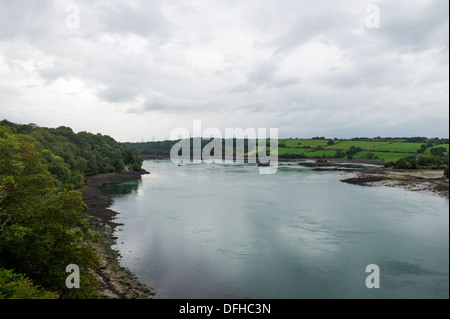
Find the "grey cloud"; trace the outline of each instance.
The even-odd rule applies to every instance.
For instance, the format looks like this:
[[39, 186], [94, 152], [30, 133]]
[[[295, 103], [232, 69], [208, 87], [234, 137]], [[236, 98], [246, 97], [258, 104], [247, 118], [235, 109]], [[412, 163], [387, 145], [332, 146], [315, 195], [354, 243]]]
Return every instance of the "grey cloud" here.
[[169, 34], [169, 24], [160, 11], [159, 6], [160, 1], [139, 1], [136, 6], [130, 6], [129, 3], [120, 2], [110, 6], [105, 10], [100, 12], [100, 20], [103, 24], [102, 31], [109, 33], [118, 33], [123, 34], [127, 33], [140, 35], [144, 37], [155, 37], [163, 40], [167, 38]]
[[[117, 104], [128, 115], [144, 116], [149, 112], [156, 116], [182, 116], [187, 122], [194, 115], [229, 117], [243, 124], [248, 120], [272, 123], [293, 136], [302, 135], [383, 135], [412, 132], [416, 135], [448, 134], [448, 129], [439, 129], [431, 123], [448, 124], [448, 119], [438, 114], [448, 114], [448, 1], [380, 1], [381, 15], [381, 29], [364, 29], [364, 2], [340, 1], [313, 2], [284, 0], [274, 1], [209, 1], [205, 4], [181, 1], [176, 4], [162, 1], [135, 1], [129, 3], [112, 0], [78, 0], [81, 12], [81, 29], [71, 30], [64, 26], [66, 2], [14, 0], [0, 2], [0, 70], [4, 70], [3, 79], [15, 77], [14, 86], [6, 80], [0, 80], [0, 101], [4, 96], [12, 106], [15, 96], [4, 92], [28, 94], [26, 88], [36, 84], [36, 74], [47, 83], [33, 90], [50, 88], [60, 78], [75, 78], [91, 90], [99, 101]], [[325, 69], [312, 57], [308, 66], [298, 57], [313, 42], [335, 47], [342, 55]], [[301, 72], [306, 66], [312, 69], [307, 77]], [[291, 66], [285, 61], [291, 61], [298, 72], [289, 72]], [[385, 108], [374, 106], [377, 101], [383, 101]], [[426, 108], [433, 108], [434, 112], [427, 115]], [[33, 114], [29, 113], [29, 122], [33, 122]], [[400, 114], [409, 114], [406, 121]], [[412, 124], [418, 129], [415, 133]]]
[[378, 35], [388, 41], [391, 46], [398, 50], [404, 51], [417, 50], [426, 50], [431, 47], [438, 46], [448, 49], [449, 33], [449, 20], [448, 16], [449, 8], [449, 1], [432, 0], [420, 6], [418, 6], [410, 1], [401, 1], [383, 2], [380, 6], [380, 20], [381, 25], [380, 29], [373, 30], [374, 35]]

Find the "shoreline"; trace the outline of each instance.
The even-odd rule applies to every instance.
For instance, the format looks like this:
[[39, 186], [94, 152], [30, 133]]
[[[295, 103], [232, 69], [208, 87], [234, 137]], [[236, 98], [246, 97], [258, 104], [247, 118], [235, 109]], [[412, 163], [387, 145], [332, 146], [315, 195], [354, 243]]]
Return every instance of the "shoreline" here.
[[449, 179], [443, 176], [443, 170], [420, 169], [412, 170], [399, 170], [387, 168], [364, 168], [350, 171], [352, 175], [341, 180], [341, 182], [346, 183], [365, 186], [382, 186], [402, 188], [403, 190], [418, 192], [424, 194], [432, 195], [447, 199], [449, 199]]
[[115, 228], [121, 224], [114, 222], [114, 218], [118, 213], [108, 208], [112, 205], [112, 199], [103, 193], [99, 188], [105, 185], [140, 179], [142, 175], [151, 174], [143, 169], [139, 171], [126, 171], [114, 173], [97, 175], [87, 178], [84, 185], [77, 190], [81, 192], [83, 196], [83, 202], [89, 207], [86, 212], [88, 219], [90, 228], [92, 232], [99, 235], [98, 241], [94, 245], [94, 249], [97, 253], [99, 258], [99, 268], [94, 272], [99, 284], [99, 291], [100, 299], [151, 299], [155, 294], [154, 290], [138, 280], [136, 276], [127, 269], [121, 266], [119, 262], [120, 253], [111, 247], [116, 244], [116, 238], [114, 235]]

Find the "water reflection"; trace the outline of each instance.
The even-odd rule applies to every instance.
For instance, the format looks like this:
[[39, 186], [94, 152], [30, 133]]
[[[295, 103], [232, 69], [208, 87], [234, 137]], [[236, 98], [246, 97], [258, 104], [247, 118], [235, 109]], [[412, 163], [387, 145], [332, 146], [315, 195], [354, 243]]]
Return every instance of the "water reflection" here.
[[130, 194], [137, 194], [139, 188], [142, 184], [142, 180], [132, 180], [134, 181], [129, 181], [116, 184], [109, 184], [105, 185], [100, 188], [102, 192], [103, 192], [107, 195], [115, 197], [119, 197]]
[[[137, 181], [105, 186], [103, 190], [114, 197], [113, 210], [119, 212], [118, 221], [124, 225], [114, 233], [118, 238], [117, 248], [122, 254], [121, 264], [132, 271], [144, 282], [156, 289], [159, 298], [305, 298], [448, 298], [449, 259], [448, 222], [448, 200], [410, 192], [388, 187], [364, 187], [341, 183], [344, 172], [316, 172], [310, 168], [282, 165], [275, 175], [259, 175], [257, 166], [245, 165], [187, 165], [179, 167], [168, 161], [145, 161], [144, 168], [152, 173]], [[381, 289], [367, 289], [365, 268], [369, 264], [378, 264], [381, 272]]]

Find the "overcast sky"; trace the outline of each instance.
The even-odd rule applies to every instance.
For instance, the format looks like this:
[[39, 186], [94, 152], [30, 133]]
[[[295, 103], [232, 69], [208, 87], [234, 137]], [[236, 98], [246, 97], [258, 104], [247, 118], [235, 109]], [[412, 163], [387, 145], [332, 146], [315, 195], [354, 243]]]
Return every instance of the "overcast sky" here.
[[192, 130], [193, 120], [201, 120], [203, 128], [215, 127], [224, 132], [224, 128], [279, 128], [279, 137], [429, 136], [449, 137], [449, 4], [448, 0], [342, 1], [254, 0], [181, 0], [159, 1], [74, 0], [70, 1], [0, 0], [0, 118], [19, 123], [34, 123], [46, 127], [69, 126], [78, 131], [107, 134], [120, 141], [160, 140], [168, 138], [173, 128], [182, 127]]

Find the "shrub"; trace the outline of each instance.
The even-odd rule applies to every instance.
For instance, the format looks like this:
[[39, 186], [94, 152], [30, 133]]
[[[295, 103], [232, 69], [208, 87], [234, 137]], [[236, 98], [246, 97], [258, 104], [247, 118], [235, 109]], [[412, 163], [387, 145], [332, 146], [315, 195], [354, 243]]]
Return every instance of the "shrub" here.
[[18, 274], [10, 270], [0, 268], [0, 299], [56, 299], [59, 297], [57, 293], [51, 292], [44, 289], [39, 286], [33, 284], [33, 282], [22, 274]]

